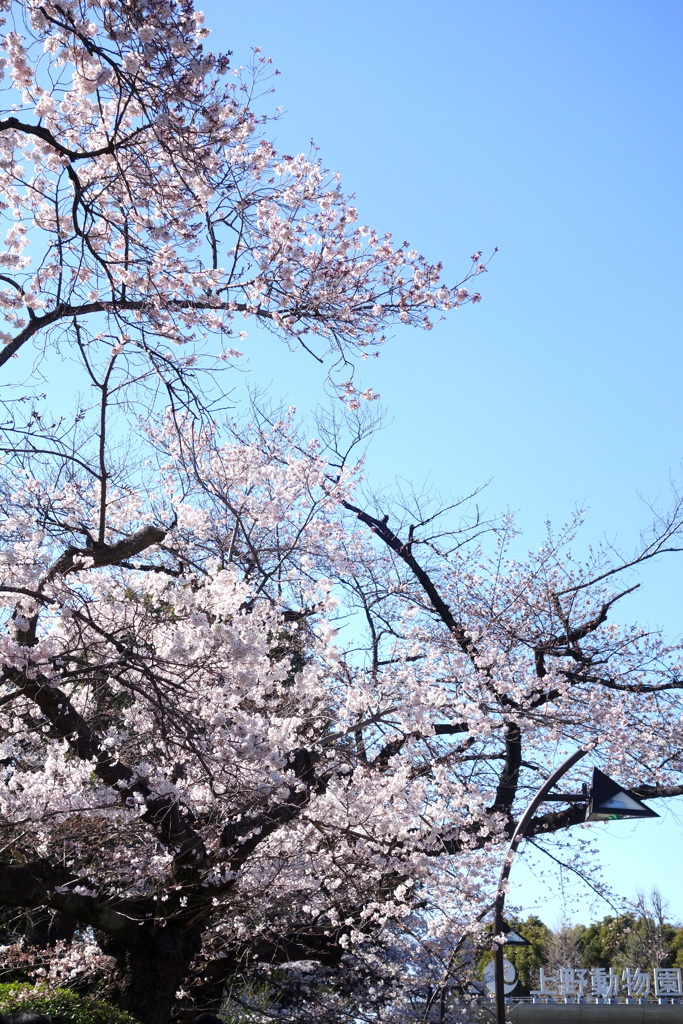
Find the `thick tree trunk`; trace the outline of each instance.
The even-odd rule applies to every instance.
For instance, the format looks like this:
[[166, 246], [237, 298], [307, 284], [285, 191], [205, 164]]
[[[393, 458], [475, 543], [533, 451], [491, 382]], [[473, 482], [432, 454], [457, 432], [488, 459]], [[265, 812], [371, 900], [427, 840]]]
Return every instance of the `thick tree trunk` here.
[[133, 944], [124, 946], [102, 935], [97, 936], [102, 950], [116, 959], [117, 968], [113, 986], [117, 1004], [144, 1024], [168, 1024], [176, 999], [176, 995], [195, 955], [200, 949], [201, 941], [199, 932], [186, 930], [168, 925], [153, 932], [141, 935]]

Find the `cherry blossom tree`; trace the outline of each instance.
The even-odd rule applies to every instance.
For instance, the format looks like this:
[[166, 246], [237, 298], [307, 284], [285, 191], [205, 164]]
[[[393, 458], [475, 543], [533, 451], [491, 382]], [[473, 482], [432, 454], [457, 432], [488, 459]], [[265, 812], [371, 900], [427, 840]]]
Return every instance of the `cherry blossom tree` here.
[[[356, 213], [316, 159], [275, 155], [253, 108], [267, 63], [256, 53], [252, 70], [232, 76], [228, 60], [202, 50], [205, 32], [190, 3], [130, 0], [3, 3], [9, 108], [0, 124], [6, 233], [2, 299], [7, 325], [0, 365], [32, 367], [55, 351], [74, 357], [93, 398], [63, 415], [13, 392], [8, 399], [1, 482], [0, 907], [24, 916], [6, 961], [61, 982], [104, 970], [119, 1004], [147, 1024], [230, 1001], [266, 1019], [404, 1020], [438, 1006], [443, 1017], [472, 964], [472, 936], [483, 928], [501, 852], [528, 798], [564, 746], [595, 744], [601, 765], [645, 797], [683, 794], [680, 651], [655, 635], [611, 621], [633, 585], [628, 572], [680, 546], [680, 502], [624, 564], [597, 549], [587, 563], [570, 558], [577, 522], [520, 558], [512, 520], [484, 518], [475, 497], [443, 509], [408, 496], [379, 500], [366, 493], [355, 458], [367, 423], [347, 364], [377, 346], [393, 322], [421, 324], [478, 294], [439, 283], [440, 269], [356, 223]], [[346, 427], [335, 416], [309, 440], [291, 413], [218, 414], [208, 397], [211, 378], [196, 371], [205, 354], [237, 359], [231, 343], [245, 316], [342, 367], [336, 383], [350, 408]], [[531, 830], [540, 838], [581, 820], [577, 807], [539, 814]]]
[[[63, 450], [15, 455], [3, 480], [3, 662], [0, 904], [42, 909], [53, 928], [90, 928], [98, 946], [80, 944], [85, 963], [110, 956], [120, 1003], [145, 1021], [159, 1021], [185, 1005], [210, 1006], [255, 980], [278, 992], [277, 1013], [303, 1020], [302, 1002], [316, 992], [330, 1020], [342, 1018], [352, 997], [360, 1014], [403, 1020], [417, 991], [452, 991], [469, 964], [463, 939], [477, 929], [490, 899], [498, 852], [560, 745], [598, 744], [601, 764], [645, 796], [681, 795], [680, 653], [655, 636], [609, 622], [615, 603], [631, 589], [613, 590], [614, 570], [599, 554], [593, 564], [571, 564], [569, 528], [521, 562], [511, 557], [512, 525], [486, 521], [464, 504], [455, 526], [413, 509], [366, 510], [340, 445], [299, 441], [290, 417], [212, 428], [169, 414], [147, 428], [146, 488], [115, 474], [106, 491], [97, 477], [100, 436], [83, 437], [70, 459]], [[674, 546], [681, 519], [677, 513], [636, 557], [639, 562]], [[539, 815], [532, 826], [538, 837], [581, 820], [573, 807]], [[75, 969], [68, 948], [54, 957], [57, 976]], [[103, 541], [96, 532], [105, 505]]]

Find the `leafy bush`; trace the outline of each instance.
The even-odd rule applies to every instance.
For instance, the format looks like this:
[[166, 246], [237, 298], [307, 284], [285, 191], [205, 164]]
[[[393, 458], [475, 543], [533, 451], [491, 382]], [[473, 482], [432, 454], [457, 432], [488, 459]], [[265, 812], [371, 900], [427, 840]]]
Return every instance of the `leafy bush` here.
[[0, 984], [0, 1013], [9, 1014], [22, 1010], [33, 1010], [50, 1016], [54, 1024], [137, 1024], [134, 1018], [127, 1013], [114, 1007], [103, 1001], [80, 996], [66, 989], [51, 990], [42, 984], [34, 986], [23, 984]]

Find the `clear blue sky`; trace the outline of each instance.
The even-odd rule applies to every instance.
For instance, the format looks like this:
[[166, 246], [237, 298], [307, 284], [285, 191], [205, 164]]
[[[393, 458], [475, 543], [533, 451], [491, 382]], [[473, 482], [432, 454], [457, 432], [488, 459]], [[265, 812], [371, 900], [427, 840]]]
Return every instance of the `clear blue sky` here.
[[[682, 169], [681, 129], [683, 5], [677, 0], [646, 4], [623, 0], [488, 0], [480, 5], [448, 0], [323, 3], [302, 0], [232, 4], [211, 0], [203, 3], [214, 49], [233, 49], [235, 63], [246, 62], [253, 44], [272, 56], [281, 73], [272, 102], [287, 111], [274, 130], [279, 149], [300, 152], [314, 138], [329, 169], [340, 171], [347, 191], [356, 193], [361, 220], [408, 240], [431, 260], [443, 260], [452, 280], [459, 277], [472, 251], [501, 249], [481, 282], [484, 303], [461, 310], [429, 334], [406, 330], [371, 365], [365, 381], [379, 391], [393, 422], [373, 447], [368, 470], [378, 483], [429, 477], [441, 490], [465, 493], [489, 479], [488, 507], [517, 509], [530, 547], [539, 544], [544, 518], [562, 522], [578, 504], [589, 508], [586, 543], [606, 537], [630, 552], [651, 515], [643, 499], [667, 505], [671, 475], [682, 481], [681, 389]], [[601, 843], [607, 878], [623, 897], [657, 884], [683, 921], [683, 828], [668, 814], [664, 822], [610, 825]], [[318, 400], [321, 374], [313, 362], [253, 342], [253, 373], [303, 410]], [[648, 569], [640, 592], [623, 613], [676, 635], [681, 633], [680, 559]], [[553, 924], [573, 906], [563, 900], [560, 881], [550, 879], [555, 900], [522, 868], [514, 900]], [[582, 892], [576, 918], [601, 917], [610, 910]]]

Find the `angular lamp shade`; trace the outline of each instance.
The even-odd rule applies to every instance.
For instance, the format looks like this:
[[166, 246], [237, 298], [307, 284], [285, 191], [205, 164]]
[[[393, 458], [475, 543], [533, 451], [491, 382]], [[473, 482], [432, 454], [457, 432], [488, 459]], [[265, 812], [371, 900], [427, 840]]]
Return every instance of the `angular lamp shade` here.
[[514, 929], [505, 926], [503, 930], [506, 945], [523, 946], [529, 946], [530, 944], [528, 940], [527, 940]]
[[585, 821], [601, 821], [636, 818], [659, 817], [657, 813], [649, 808], [635, 795], [621, 786], [598, 769], [594, 767], [591, 791]]

